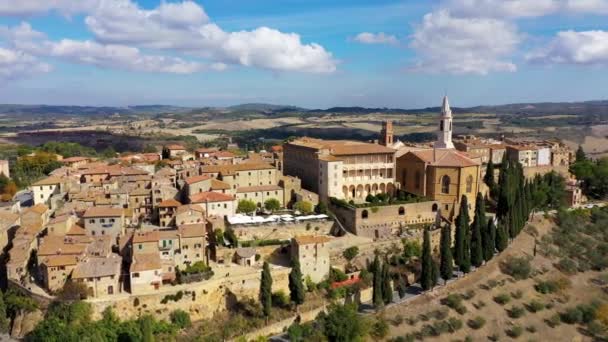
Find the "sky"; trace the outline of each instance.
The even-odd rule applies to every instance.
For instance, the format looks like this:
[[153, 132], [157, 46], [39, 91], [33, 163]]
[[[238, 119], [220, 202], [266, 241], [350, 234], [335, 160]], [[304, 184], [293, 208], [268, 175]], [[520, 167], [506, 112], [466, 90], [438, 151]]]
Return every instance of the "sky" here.
[[186, 106], [221, 106], [258, 102], [317, 108], [348, 106], [415, 108], [439, 105], [443, 94], [449, 94], [451, 105], [460, 107], [524, 102], [608, 100], [608, 0], [200, 0], [192, 1], [160, 0], [0, 0], [0, 103], [28, 104], [124, 106], [146, 104], [164, 104]]

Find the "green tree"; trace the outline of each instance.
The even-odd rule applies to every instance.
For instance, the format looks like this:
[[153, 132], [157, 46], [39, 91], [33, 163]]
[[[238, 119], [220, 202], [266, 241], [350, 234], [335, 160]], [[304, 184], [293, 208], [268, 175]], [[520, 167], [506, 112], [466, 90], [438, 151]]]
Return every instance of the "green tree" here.
[[441, 229], [440, 252], [440, 273], [442, 278], [446, 281], [453, 277], [453, 264], [451, 234], [451, 228], [449, 223], [446, 223]]
[[366, 325], [362, 317], [358, 314], [356, 304], [348, 304], [346, 305], [332, 305], [329, 310], [326, 316], [321, 319], [322, 323], [322, 328], [327, 339], [332, 342], [342, 342], [361, 341], [367, 332]]
[[328, 209], [327, 204], [323, 201], [319, 201], [319, 202], [315, 208], [315, 213], [320, 214], [326, 214], [328, 213]]
[[471, 257], [471, 262], [476, 268], [482, 265], [484, 260], [483, 249], [483, 244], [484, 244], [482, 232], [486, 230], [487, 226], [487, 220], [485, 212], [485, 204], [484, 199], [481, 193], [482, 192], [478, 192], [476, 199], [475, 214], [474, 220], [472, 225], [471, 238], [471, 249], [470, 253]]
[[280, 201], [274, 198], [270, 198], [265, 201], [264, 204], [265, 209], [270, 211], [273, 212], [279, 210], [281, 206]]
[[224, 241], [229, 243], [231, 246], [231, 248], [235, 248], [238, 247], [239, 241], [238, 243], [238, 239], [236, 236], [234, 232], [231, 228], [227, 228], [224, 233], [223, 237]]
[[264, 316], [269, 317], [271, 312], [272, 302], [272, 282], [273, 282], [268, 262], [264, 262], [263, 269], [261, 274], [260, 295], [260, 301], [263, 308], [263, 312]]
[[0, 292], [0, 333], [7, 333], [9, 328], [9, 324], [10, 322], [7, 315], [6, 305], [4, 301], [4, 296], [1, 290]]
[[373, 262], [372, 266], [373, 278], [373, 302], [375, 307], [380, 307], [383, 303], [382, 286], [383, 282], [382, 271], [378, 255], [376, 255]]
[[581, 145], [579, 145], [575, 154], [575, 162], [577, 163], [586, 161], [587, 159], [586, 155]]
[[495, 170], [493, 161], [490, 159], [487, 165], [486, 170], [484, 177], [484, 182], [487, 186], [490, 191], [490, 195], [493, 199], [495, 196], [495, 191], [496, 185], [494, 176]]
[[304, 214], [309, 214], [313, 212], [313, 204], [307, 201], [299, 201], [294, 204], [293, 209], [299, 211]]
[[403, 256], [406, 261], [410, 261], [413, 258], [419, 258], [422, 254], [422, 248], [420, 244], [417, 240], [412, 240], [402, 239], [403, 247]]
[[495, 245], [496, 249], [500, 252], [504, 251], [507, 248], [508, 244], [508, 234], [506, 229], [507, 229], [505, 225], [501, 223], [499, 223], [499, 224], [496, 231], [496, 241]]
[[496, 227], [493, 219], [488, 219], [487, 227], [484, 231], [483, 255], [486, 262], [493, 258], [496, 244]]
[[431, 245], [430, 238], [430, 232], [428, 228], [424, 230], [423, 246], [422, 248], [421, 271], [420, 282], [423, 290], [429, 290], [433, 287], [432, 272], [433, 265]]
[[468, 202], [467, 198], [464, 194], [461, 198], [460, 205], [459, 213], [456, 219], [455, 243], [454, 248], [454, 260], [456, 264], [460, 266], [464, 262], [465, 254], [465, 244], [469, 229], [469, 225]]
[[180, 329], [183, 329], [191, 326], [191, 319], [189, 314], [182, 310], [178, 309], [171, 312], [170, 317], [171, 322], [175, 325]]
[[303, 278], [300, 267], [300, 262], [295, 258], [292, 262], [292, 268], [289, 275], [289, 281], [290, 299], [296, 306], [296, 307], [304, 303], [305, 297], [304, 287], [302, 278]]
[[359, 252], [359, 248], [357, 246], [353, 246], [344, 250], [343, 253], [344, 258], [349, 262], [350, 262], [357, 256]]
[[237, 208], [237, 212], [241, 213], [245, 213], [247, 214], [255, 212], [257, 208], [255, 203], [251, 200], [245, 199], [240, 199], [238, 203]]
[[383, 264], [382, 271], [382, 297], [384, 304], [388, 304], [392, 302], [393, 298], [393, 292], [391, 284], [391, 279], [388, 262], [385, 261]]
[[150, 315], [146, 315], [141, 318], [140, 319], [140, 323], [142, 335], [142, 341], [145, 342], [155, 342], [154, 331], [154, 318]]

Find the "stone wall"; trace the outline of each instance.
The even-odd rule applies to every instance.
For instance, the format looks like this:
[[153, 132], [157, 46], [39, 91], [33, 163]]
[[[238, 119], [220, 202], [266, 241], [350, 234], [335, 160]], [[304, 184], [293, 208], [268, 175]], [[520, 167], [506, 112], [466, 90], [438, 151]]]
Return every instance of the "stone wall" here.
[[[283, 224], [250, 225], [242, 227], [233, 227], [236, 236], [238, 237], [239, 241], [246, 241], [258, 239], [270, 240], [269, 239], [289, 240], [294, 237], [305, 235], [328, 235], [333, 225], [333, 221], [329, 220], [324, 221], [313, 221]], [[310, 223], [310, 229], [306, 228], [308, 223]]]
[[375, 207], [361, 208], [347, 208], [340, 206], [332, 205], [331, 209], [336, 215], [345, 228], [356, 235], [376, 239], [387, 239], [399, 234], [410, 225], [431, 224], [435, 222], [436, 212], [432, 210], [439, 207], [439, 202], [435, 201], [426, 201], [424, 202], [403, 204], [385, 205], [380, 205]]
[[[261, 270], [253, 269], [251, 273], [220, 278], [216, 275], [208, 281], [174, 286], [166, 286], [155, 292], [148, 294], [135, 296], [124, 293], [110, 297], [87, 300], [93, 305], [93, 319], [100, 319], [104, 308], [111, 307], [123, 319], [132, 318], [144, 314], [152, 314], [159, 318], [167, 318], [172, 311], [179, 309], [188, 312], [193, 320], [199, 320], [212, 318], [214, 314], [231, 308], [237, 301], [246, 298], [259, 298], [259, 293]], [[288, 294], [288, 278], [289, 268], [281, 267], [273, 267], [271, 271], [273, 280], [273, 291], [283, 290]], [[164, 304], [160, 302], [168, 295], [176, 295], [181, 290], [184, 296], [178, 301], [169, 300]]]

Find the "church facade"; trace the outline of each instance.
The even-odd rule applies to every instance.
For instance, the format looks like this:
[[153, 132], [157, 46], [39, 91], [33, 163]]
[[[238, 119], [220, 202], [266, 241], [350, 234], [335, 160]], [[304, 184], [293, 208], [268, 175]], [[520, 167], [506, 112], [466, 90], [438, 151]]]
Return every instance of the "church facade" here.
[[413, 194], [438, 202], [443, 216], [452, 220], [458, 213], [461, 197], [465, 195], [469, 203], [469, 210], [472, 215], [476, 196], [480, 186], [481, 164], [478, 160], [473, 159], [465, 153], [455, 149], [452, 140], [452, 114], [447, 97], [444, 96], [437, 133], [437, 139], [432, 148], [413, 150], [398, 157], [396, 161], [396, 179], [401, 184], [401, 189]]

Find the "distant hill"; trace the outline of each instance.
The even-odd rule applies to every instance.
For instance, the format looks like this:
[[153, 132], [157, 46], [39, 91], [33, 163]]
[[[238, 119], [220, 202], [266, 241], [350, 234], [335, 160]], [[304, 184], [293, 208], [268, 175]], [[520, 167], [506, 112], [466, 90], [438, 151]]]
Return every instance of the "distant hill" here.
[[[203, 113], [209, 118], [244, 118], [290, 116], [309, 116], [330, 114], [339, 115], [364, 115], [376, 113], [395, 114], [411, 114], [436, 113], [440, 111], [440, 107], [431, 107], [415, 109], [388, 108], [346, 107], [334, 107], [326, 109], [307, 109], [295, 106], [260, 103], [247, 103], [226, 107], [187, 107], [164, 105], [140, 105], [124, 107], [68, 106], [32, 105], [0, 104], [0, 113], [9, 116], [19, 115], [37, 117], [50, 116], [104, 116], [116, 114], [123, 115], [148, 115], [181, 114], [188, 116], [192, 114]], [[520, 103], [490, 106], [458, 107], [452, 107], [453, 113], [484, 113], [502, 115], [528, 115], [532, 116], [569, 114], [576, 115], [593, 115], [604, 116], [608, 115], [608, 99], [599, 101], [573, 102]]]

